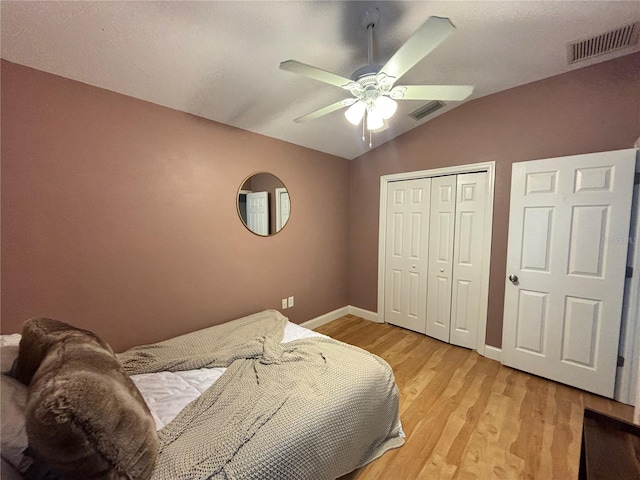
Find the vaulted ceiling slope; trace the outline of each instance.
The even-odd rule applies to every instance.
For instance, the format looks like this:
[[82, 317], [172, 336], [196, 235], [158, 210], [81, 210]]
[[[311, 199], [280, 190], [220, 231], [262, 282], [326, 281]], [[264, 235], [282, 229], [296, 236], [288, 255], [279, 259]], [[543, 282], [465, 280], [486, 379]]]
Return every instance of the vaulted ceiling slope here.
[[[449, 17], [457, 30], [402, 78], [403, 84], [435, 84], [474, 85], [474, 91], [467, 101], [640, 50], [638, 44], [571, 65], [567, 60], [567, 43], [605, 32], [640, 20], [640, 1], [471, 1], [392, 1], [388, 2], [318, 1], [105, 2], [58, 2], [2, 1], [1, 6], [1, 55], [7, 60], [320, 151], [351, 159], [365, 153], [370, 145], [362, 140], [361, 128], [350, 125], [340, 110], [308, 123], [293, 123], [293, 119], [349, 96], [347, 91], [278, 69], [281, 61], [293, 59], [348, 77], [359, 67], [367, 64], [367, 32], [360, 22], [364, 11], [376, 6], [381, 17], [374, 31], [374, 63], [384, 64], [429, 16]], [[385, 131], [374, 133], [373, 148], [464, 103], [450, 101], [439, 111], [419, 121], [407, 116], [427, 102], [403, 101]]]

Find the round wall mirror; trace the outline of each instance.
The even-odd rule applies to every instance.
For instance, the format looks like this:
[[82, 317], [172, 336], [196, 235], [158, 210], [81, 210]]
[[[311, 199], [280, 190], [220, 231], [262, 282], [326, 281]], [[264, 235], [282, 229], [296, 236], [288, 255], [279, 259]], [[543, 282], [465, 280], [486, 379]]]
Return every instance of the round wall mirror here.
[[286, 224], [290, 215], [290, 200], [288, 190], [279, 178], [269, 173], [260, 172], [251, 175], [242, 182], [237, 195], [237, 208], [239, 216], [246, 228], [256, 235], [269, 236], [278, 233]]

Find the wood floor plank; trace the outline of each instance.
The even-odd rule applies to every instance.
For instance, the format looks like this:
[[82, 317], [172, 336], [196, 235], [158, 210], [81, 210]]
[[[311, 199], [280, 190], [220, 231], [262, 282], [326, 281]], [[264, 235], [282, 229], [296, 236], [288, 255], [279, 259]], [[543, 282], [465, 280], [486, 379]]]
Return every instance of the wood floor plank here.
[[315, 329], [319, 332], [367, 350], [386, 360], [392, 366], [400, 394], [400, 416], [406, 436], [405, 446], [386, 452], [383, 456], [366, 466], [341, 478], [341, 480], [412, 479], [484, 480], [489, 479], [534, 479], [577, 480], [584, 407], [592, 408], [631, 422], [634, 408], [608, 399], [503, 366], [470, 350], [449, 345], [421, 334], [390, 325], [369, 322], [351, 314]]

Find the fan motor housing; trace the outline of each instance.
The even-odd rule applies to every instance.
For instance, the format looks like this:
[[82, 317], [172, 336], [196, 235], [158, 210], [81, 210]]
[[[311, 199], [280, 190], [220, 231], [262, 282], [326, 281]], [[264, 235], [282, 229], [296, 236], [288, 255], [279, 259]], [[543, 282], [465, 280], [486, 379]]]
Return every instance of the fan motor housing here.
[[357, 82], [364, 77], [370, 76], [374, 77], [378, 74], [382, 67], [382, 65], [368, 65], [358, 69], [351, 75], [351, 79]]

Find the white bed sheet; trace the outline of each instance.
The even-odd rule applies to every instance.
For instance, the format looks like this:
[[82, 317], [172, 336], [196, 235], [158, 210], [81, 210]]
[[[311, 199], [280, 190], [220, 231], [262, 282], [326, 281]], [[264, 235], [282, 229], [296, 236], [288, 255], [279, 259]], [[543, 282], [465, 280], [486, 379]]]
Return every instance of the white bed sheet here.
[[[162, 428], [177, 416], [179, 412], [191, 402], [196, 399], [222, 376], [226, 368], [201, 369], [175, 372], [160, 372], [148, 374], [131, 375], [132, 379], [141, 393], [148, 406], [155, 421], [157, 431]], [[294, 340], [305, 338], [323, 336], [324, 335], [287, 321], [284, 332], [282, 343], [287, 343]]]

